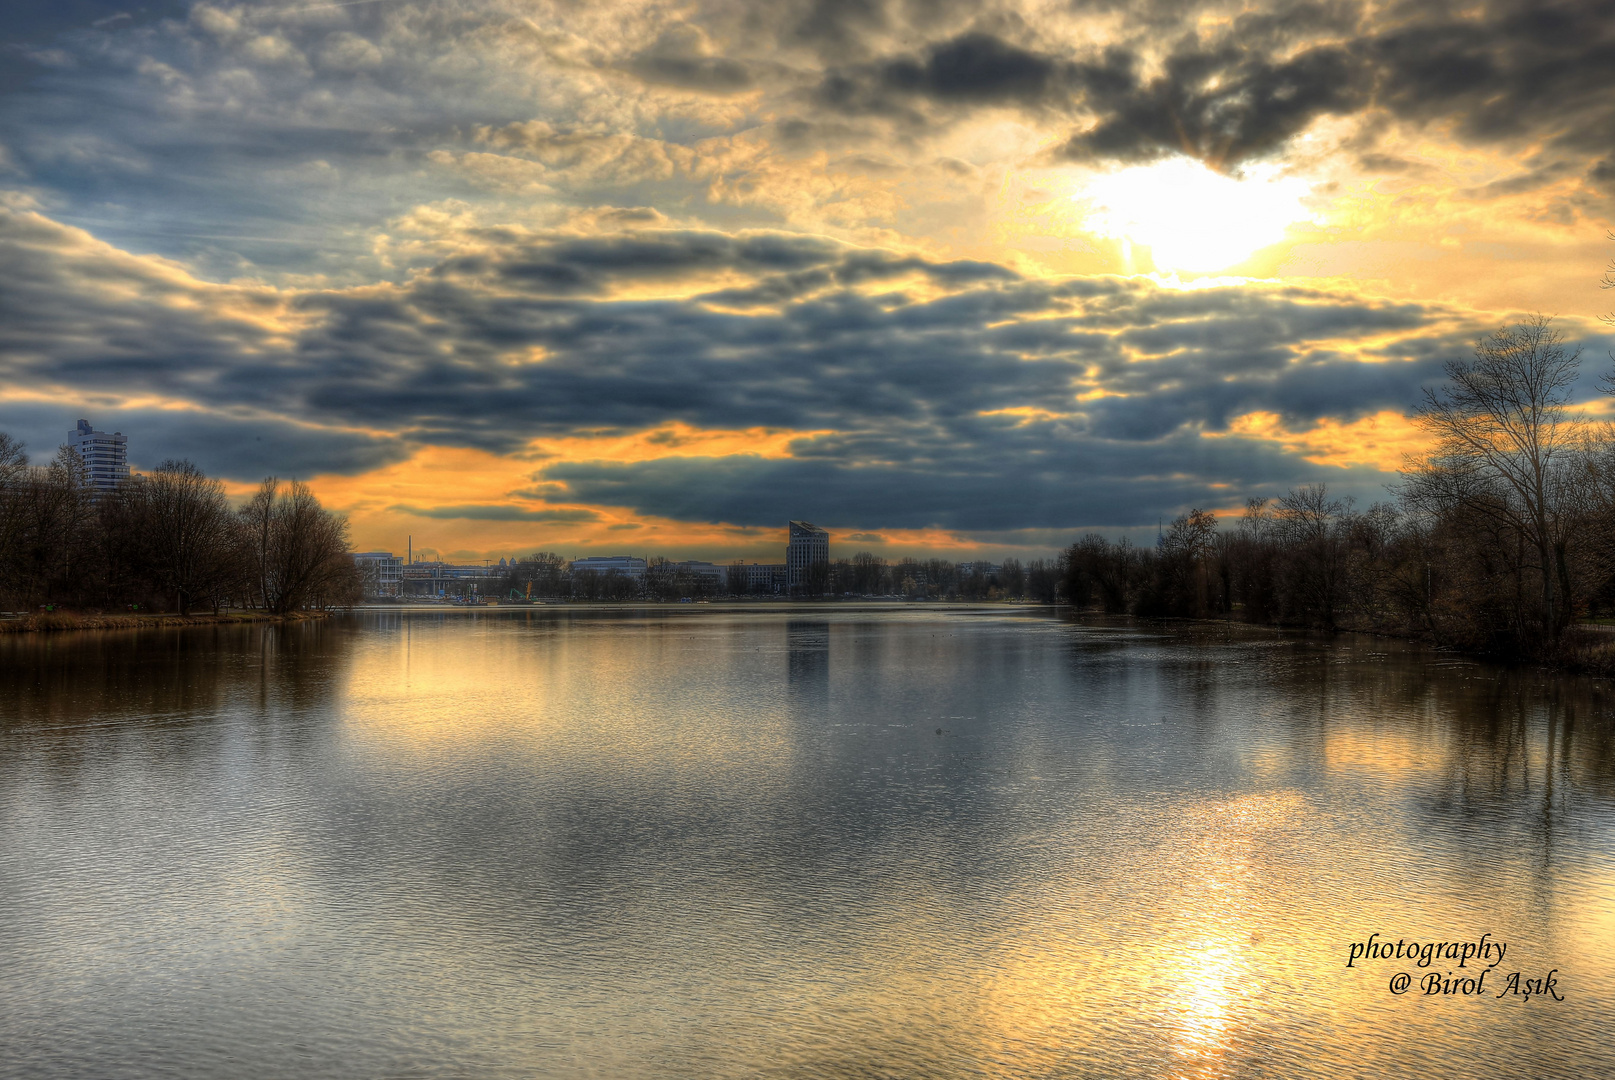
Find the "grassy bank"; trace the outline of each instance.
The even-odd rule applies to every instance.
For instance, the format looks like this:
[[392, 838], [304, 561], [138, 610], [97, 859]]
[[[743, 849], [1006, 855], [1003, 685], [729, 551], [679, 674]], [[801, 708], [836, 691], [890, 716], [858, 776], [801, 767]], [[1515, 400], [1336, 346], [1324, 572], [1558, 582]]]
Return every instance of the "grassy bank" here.
[[1552, 666], [1574, 673], [1608, 677], [1615, 676], [1615, 632], [1606, 627], [1593, 624], [1578, 624], [1567, 629], [1547, 660]]
[[231, 611], [218, 613], [168, 614], [103, 614], [54, 611], [36, 613], [0, 620], [0, 634], [99, 629], [140, 629], [233, 624], [295, 622], [328, 617], [326, 612], [309, 611], [278, 615], [255, 611]]

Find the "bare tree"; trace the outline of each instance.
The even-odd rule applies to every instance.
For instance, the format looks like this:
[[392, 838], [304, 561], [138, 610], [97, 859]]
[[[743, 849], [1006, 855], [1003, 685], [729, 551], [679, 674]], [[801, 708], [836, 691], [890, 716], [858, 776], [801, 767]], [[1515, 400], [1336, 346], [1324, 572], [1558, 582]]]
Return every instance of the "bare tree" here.
[[1006, 558], [1001, 566], [1000, 581], [1006, 595], [1010, 597], [1018, 598], [1023, 595], [1025, 587], [1025, 571], [1020, 561], [1014, 558]]
[[25, 511], [27, 503], [24, 488], [29, 479], [28, 460], [24, 444], [0, 431], [0, 593], [9, 597], [16, 592], [20, 576], [20, 557], [27, 518]]
[[243, 560], [251, 576], [255, 602], [262, 607], [269, 608], [271, 538], [274, 532], [275, 504], [280, 481], [268, 476], [260, 485], [257, 491], [238, 511], [240, 532], [239, 541], [243, 550]]
[[1334, 629], [1346, 576], [1351, 507], [1350, 500], [1329, 499], [1326, 484], [1306, 485], [1279, 500], [1273, 515], [1274, 527], [1286, 551], [1282, 581], [1290, 617]]
[[46, 466], [21, 468], [13, 457], [14, 480], [7, 495], [8, 510], [5, 515], [13, 532], [6, 555], [5, 591], [21, 606], [30, 606], [44, 599], [76, 599], [89, 569], [89, 543], [94, 517], [94, 506], [86, 468], [82, 458], [70, 447], [63, 445]]
[[8, 434], [0, 431], [0, 488], [9, 488], [22, 478], [26, 470], [27, 460], [25, 445]]
[[1549, 317], [1537, 315], [1513, 327], [1505, 327], [1477, 341], [1472, 362], [1453, 361], [1446, 364], [1447, 385], [1427, 391], [1414, 419], [1437, 440], [1433, 454], [1405, 473], [1404, 495], [1415, 505], [1433, 509], [1468, 507], [1494, 517], [1517, 533], [1535, 556], [1544, 622], [1549, 638], [1556, 638], [1569, 614], [1563, 601], [1567, 571], [1564, 562], [1567, 518], [1560, 504], [1575, 435], [1565, 409], [1579, 370], [1580, 349], [1567, 349]]
[[851, 558], [852, 574], [852, 591], [861, 594], [878, 594], [886, 591], [884, 579], [886, 572], [885, 560], [868, 551], [859, 551]]
[[284, 488], [271, 476], [239, 512], [241, 542], [246, 547], [245, 563], [250, 566], [262, 606], [281, 615], [309, 605], [346, 602], [362, 588], [349, 548], [347, 520], [324, 509], [307, 485], [294, 480]]
[[653, 556], [647, 562], [643, 583], [647, 596], [658, 599], [676, 599], [680, 594], [680, 583], [677, 566], [665, 556]]
[[151, 544], [154, 576], [163, 589], [174, 596], [178, 613], [184, 615], [198, 598], [219, 599], [221, 579], [229, 575], [233, 554], [234, 525], [221, 481], [209, 478], [189, 460], [164, 460], [155, 470], [128, 483], [127, 496]]
[[[1610, 263], [1606, 268], [1600, 282], [1600, 287], [1605, 290], [1615, 289], [1615, 258]], [[1602, 321], [1615, 325], [1615, 311], [1601, 316]], [[1615, 242], [1615, 230], [1607, 232], [1607, 238]]]

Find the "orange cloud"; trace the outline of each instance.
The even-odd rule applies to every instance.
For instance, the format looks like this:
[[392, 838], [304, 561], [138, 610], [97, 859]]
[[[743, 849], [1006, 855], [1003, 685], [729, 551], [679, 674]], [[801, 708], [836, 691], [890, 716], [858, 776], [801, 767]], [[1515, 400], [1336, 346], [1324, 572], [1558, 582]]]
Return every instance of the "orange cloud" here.
[[1428, 438], [1406, 415], [1387, 410], [1346, 423], [1327, 417], [1309, 429], [1295, 432], [1285, 428], [1279, 414], [1269, 412], [1254, 412], [1234, 419], [1226, 435], [1209, 433], [1207, 437], [1237, 437], [1271, 441], [1315, 464], [1344, 468], [1361, 465], [1369, 465], [1387, 472], [1399, 470], [1408, 455], [1421, 453], [1428, 445]]
[[610, 550], [776, 561], [781, 541], [772, 530], [644, 517], [622, 508], [587, 506], [566, 501], [564, 487], [543, 482], [533, 464], [553, 459], [632, 462], [679, 456], [744, 454], [788, 458], [792, 441], [824, 434], [763, 428], [728, 431], [701, 430], [679, 422], [635, 433], [608, 432], [535, 440], [522, 452], [509, 456], [472, 448], [423, 447], [406, 460], [357, 476], [322, 476], [310, 482], [324, 502], [348, 516], [356, 548], [403, 551], [412, 536], [418, 558], [424, 552], [452, 560], [494, 558], [549, 548], [568, 553]]

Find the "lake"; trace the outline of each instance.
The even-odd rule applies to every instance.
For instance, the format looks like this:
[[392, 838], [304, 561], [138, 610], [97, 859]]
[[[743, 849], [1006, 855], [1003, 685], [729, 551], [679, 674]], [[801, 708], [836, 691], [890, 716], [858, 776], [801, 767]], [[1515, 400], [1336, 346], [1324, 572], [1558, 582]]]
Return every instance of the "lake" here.
[[[1608, 684], [1494, 667], [1370, 637], [1309, 638], [1238, 629], [1081, 624], [1043, 610], [752, 606], [374, 611], [303, 624], [13, 636], [0, 639], [0, 1074], [9, 1077], [1104, 1077], [1615, 1076], [1615, 699]], [[1397, 943], [1471, 943], [1469, 959], [1351, 956]]]

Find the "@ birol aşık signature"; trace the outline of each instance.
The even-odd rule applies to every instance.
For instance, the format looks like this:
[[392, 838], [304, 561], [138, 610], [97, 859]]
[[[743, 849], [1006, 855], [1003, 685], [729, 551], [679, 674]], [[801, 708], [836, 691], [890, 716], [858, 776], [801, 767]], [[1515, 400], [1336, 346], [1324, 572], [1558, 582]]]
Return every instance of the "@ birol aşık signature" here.
[[1392, 972], [1387, 985], [1391, 995], [1402, 996], [1417, 990], [1416, 996], [1490, 996], [1497, 999], [1512, 998], [1526, 1003], [1536, 997], [1564, 1001], [1556, 967], [1541, 975], [1529, 975], [1522, 970], [1492, 974], [1507, 956], [1508, 944], [1487, 933], [1476, 939], [1438, 940], [1405, 938], [1391, 939], [1376, 932], [1365, 940], [1349, 943], [1346, 968], [1368, 967], [1371, 962], [1396, 963], [1403, 969]]

